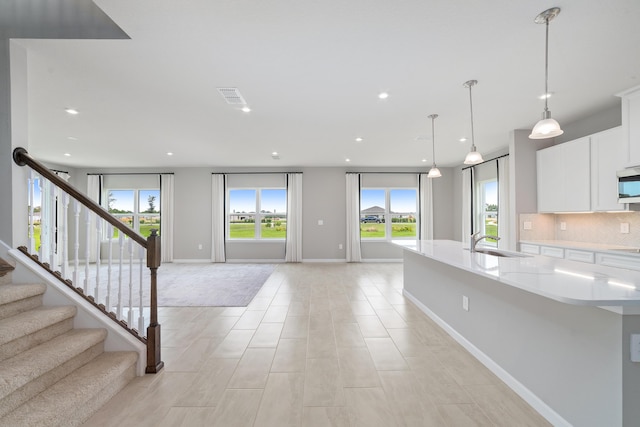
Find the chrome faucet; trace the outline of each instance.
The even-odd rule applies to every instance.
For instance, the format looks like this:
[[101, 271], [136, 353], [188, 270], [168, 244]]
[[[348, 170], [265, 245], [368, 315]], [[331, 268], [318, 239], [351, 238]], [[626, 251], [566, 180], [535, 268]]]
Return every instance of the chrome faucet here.
[[500, 237], [490, 235], [486, 235], [478, 236], [481, 232], [476, 232], [471, 235], [470, 246], [470, 252], [475, 252], [476, 250], [476, 245], [482, 240], [488, 238], [495, 240], [500, 240]]

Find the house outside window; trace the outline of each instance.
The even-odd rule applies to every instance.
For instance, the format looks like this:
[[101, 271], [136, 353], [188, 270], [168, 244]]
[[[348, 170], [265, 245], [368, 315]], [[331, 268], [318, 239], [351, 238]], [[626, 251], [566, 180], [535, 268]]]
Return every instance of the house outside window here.
[[[495, 178], [478, 182], [476, 188], [477, 192], [475, 212], [476, 224], [476, 230], [482, 235], [498, 236], [498, 182]], [[497, 247], [497, 240], [486, 239], [481, 243], [485, 245]]]
[[360, 196], [360, 231], [361, 239], [367, 240], [417, 239], [417, 189], [413, 188], [362, 188]]
[[287, 220], [286, 213], [286, 188], [232, 188], [227, 191], [227, 235], [229, 240], [260, 240], [267, 239], [271, 240], [278, 239], [285, 240]]

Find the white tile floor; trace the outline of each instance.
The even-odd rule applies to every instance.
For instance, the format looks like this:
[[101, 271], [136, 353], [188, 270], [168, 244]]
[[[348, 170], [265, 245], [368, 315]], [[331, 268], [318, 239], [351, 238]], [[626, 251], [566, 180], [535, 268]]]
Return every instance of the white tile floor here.
[[166, 367], [161, 373], [137, 378], [86, 422], [86, 426], [367, 426], [547, 426], [546, 421], [411, 303], [402, 296], [402, 264], [280, 264], [251, 304], [245, 308], [199, 307], [159, 308], [162, 331], [162, 357]]

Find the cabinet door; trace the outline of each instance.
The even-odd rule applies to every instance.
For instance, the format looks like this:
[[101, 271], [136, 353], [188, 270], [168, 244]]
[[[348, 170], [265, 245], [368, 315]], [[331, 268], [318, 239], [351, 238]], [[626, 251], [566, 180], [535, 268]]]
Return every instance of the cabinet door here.
[[589, 136], [537, 151], [537, 178], [538, 212], [582, 212], [591, 210], [590, 144]]
[[563, 211], [568, 212], [579, 212], [591, 210], [591, 191], [590, 138], [585, 137], [579, 139], [567, 142], [560, 145], [564, 149], [563, 156], [565, 191], [565, 202]]
[[621, 126], [595, 134], [591, 136], [591, 165], [592, 187], [591, 196], [592, 210], [597, 211], [605, 211], [626, 210], [626, 204], [619, 204], [617, 200], [618, 187], [616, 172], [624, 168], [627, 162], [626, 144], [624, 138], [623, 130]]
[[623, 116], [623, 126], [627, 121], [629, 138], [628, 145], [629, 155], [628, 166], [640, 166], [640, 91], [637, 91], [627, 98], [627, 105], [628, 109], [626, 117]]
[[537, 204], [538, 212], [555, 212], [562, 211], [564, 206], [565, 191], [564, 186], [565, 183], [564, 178], [563, 151], [562, 146], [558, 145], [537, 151], [536, 156], [537, 162], [536, 166], [537, 174]]

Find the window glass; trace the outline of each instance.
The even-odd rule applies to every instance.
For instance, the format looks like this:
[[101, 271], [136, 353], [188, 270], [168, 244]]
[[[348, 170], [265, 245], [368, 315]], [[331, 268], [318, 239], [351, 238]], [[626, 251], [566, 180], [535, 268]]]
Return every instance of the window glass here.
[[229, 203], [228, 214], [228, 239], [286, 239], [286, 189], [282, 188], [276, 189], [229, 189], [228, 194]]
[[362, 189], [360, 200], [360, 226], [361, 238], [366, 239], [384, 239], [386, 235], [385, 217], [386, 211], [386, 189]]
[[[498, 236], [498, 183], [496, 179], [490, 179], [478, 183], [478, 205], [476, 209], [476, 216], [478, 225], [477, 230], [483, 235]], [[497, 240], [485, 239], [481, 243], [485, 245], [497, 246]]]
[[361, 189], [360, 210], [360, 227], [362, 239], [388, 239], [417, 238], [417, 189], [413, 188], [391, 189], [365, 189]]
[[[160, 212], [160, 189], [141, 189], [125, 190], [119, 189], [117, 190], [106, 190], [107, 197], [108, 211], [113, 215], [132, 228], [144, 237], [150, 237], [152, 229], [160, 230], [161, 221]], [[113, 233], [113, 237], [118, 237], [118, 230], [114, 228]]]
[[392, 189], [390, 192], [390, 209], [392, 225], [391, 234], [392, 238], [416, 238], [417, 234], [416, 229], [417, 195], [417, 189]]

